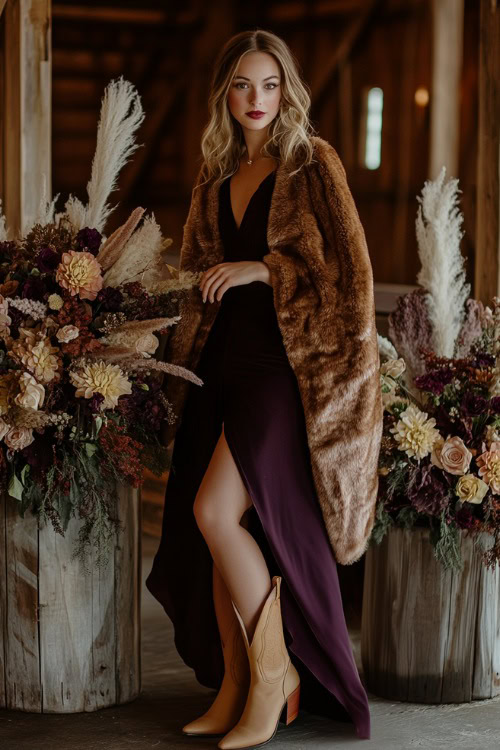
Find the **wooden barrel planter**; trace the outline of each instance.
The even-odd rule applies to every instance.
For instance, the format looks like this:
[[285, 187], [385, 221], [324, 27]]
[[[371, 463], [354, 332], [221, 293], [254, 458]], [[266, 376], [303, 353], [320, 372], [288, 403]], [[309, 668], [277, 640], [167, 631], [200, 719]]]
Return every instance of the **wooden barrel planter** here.
[[[96, 568], [86, 576], [80, 561], [71, 559], [81, 522], [72, 517], [64, 537], [55, 533], [50, 523], [40, 528], [37, 518], [28, 511], [22, 519], [17, 512], [17, 501], [6, 495], [0, 495], [0, 707], [34, 712], [63, 713], [89, 711], [130, 701], [140, 693], [140, 596], [141, 574], [140, 533], [140, 491], [127, 486], [119, 487], [117, 514], [124, 527], [118, 536], [107, 566], [99, 572]], [[89, 555], [88, 568], [93, 566]]]
[[417, 528], [406, 530], [392, 527], [379, 546], [371, 544], [366, 552], [362, 615], [361, 654], [366, 687], [375, 694], [392, 700], [428, 703], [457, 703], [494, 697], [500, 693], [500, 577], [498, 564], [493, 570], [484, 567], [470, 537], [461, 536], [461, 548], [464, 564], [462, 572], [445, 571], [435, 558], [429, 538], [429, 529]]

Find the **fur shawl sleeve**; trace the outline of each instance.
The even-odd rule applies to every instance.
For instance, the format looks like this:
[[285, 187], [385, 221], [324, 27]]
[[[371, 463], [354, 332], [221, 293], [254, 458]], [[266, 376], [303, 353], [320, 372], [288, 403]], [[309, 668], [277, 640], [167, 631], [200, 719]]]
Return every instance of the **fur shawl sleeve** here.
[[296, 374], [304, 406], [313, 473], [326, 526], [337, 561], [344, 564], [352, 563], [364, 553], [373, 526], [378, 485], [378, 459], [382, 429], [382, 407], [372, 270], [364, 233], [346, 178], [345, 170], [334, 148], [321, 138], [313, 138], [317, 161], [306, 168], [305, 177], [295, 204], [297, 225], [292, 244], [275, 239], [272, 251], [262, 259], [270, 269], [276, 309], [288, 356]]
[[[319, 137], [311, 137], [315, 161], [292, 176], [283, 164], [278, 167], [268, 222], [269, 253], [262, 258], [269, 268], [277, 317], [288, 358], [296, 376], [303, 405], [314, 480], [326, 528], [336, 560], [343, 564], [352, 563], [364, 554], [374, 521], [378, 482], [377, 464], [382, 432], [382, 401], [379, 378], [379, 361], [375, 316], [372, 269], [362, 226], [347, 182], [344, 168], [333, 146]], [[194, 191], [183, 239], [180, 268], [195, 271], [203, 270], [223, 260], [223, 252], [217, 226], [217, 192], [210, 184]], [[164, 356], [166, 360], [194, 370], [217, 312], [217, 305], [204, 305], [197, 287], [187, 295], [180, 311], [182, 318], [171, 331]], [[168, 397], [181, 421], [183, 404], [189, 387], [196, 387], [177, 377], [167, 376], [165, 380]], [[175, 434], [175, 426], [170, 426], [165, 435], [166, 442]]]

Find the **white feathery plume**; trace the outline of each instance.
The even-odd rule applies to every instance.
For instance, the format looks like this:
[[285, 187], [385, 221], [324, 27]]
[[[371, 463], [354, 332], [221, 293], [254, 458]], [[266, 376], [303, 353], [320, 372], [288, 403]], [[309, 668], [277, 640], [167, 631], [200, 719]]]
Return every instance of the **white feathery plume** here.
[[377, 338], [379, 350], [379, 356], [384, 359], [398, 359], [398, 354], [396, 350], [391, 341], [387, 338], [378, 333], [377, 334]]
[[60, 194], [59, 192], [50, 202], [47, 195], [47, 179], [44, 172], [42, 179], [42, 188], [37, 215], [31, 225], [26, 231], [27, 232], [36, 224], [43, 226], [45, 226], [50, 223], [54, 222], [54, 217], [55, 205]]
[[122, 283], [134, 281], [144, 281], [143, 275], [157, 263], [159, 254], [162, 249], [163, 240], [160, 228], [153, 215], [144, 217], [142, 224], [131, 236], [123, 248], [120, 256], [106, 273], [103, 278], [106, 286], [117, 286]]
[[0, 198], [0, 241], [7, 241], [7, 235], [8, 233], [6, 223], [6, 218], [4, 214], [3, 215], [2, 205], [2, 201]]
[[466, 283], [464, 260], [460, 250], [460, 243], [463, 233], [460, 229], [463, 219], [458, 207], [458, 180], [454, 178], [444, 182], [446, 168], [443, 166], [438, 177], [433, 181], [426, 181], [422, 190], [422, 195], [417, 197], [419, 205], [416, 223], [416, 234], [422, 267], [416, 279], [427, 291], [426, 302], [433, 331], [433, 349], [438, 356], [452, 357], [456, 340], [465, 316], [465, 305], [470, 293], [470, 284]]
[[77, 231], [83, 228], [85, 225], [86, 208], [80, 200], [71, 194], [66, 202], [64, 212], [56, 215], [57, 223], [64, 217], [67, 217], [69, 222]]
[[139, 146], [134, 143], [134, 133], [144, 119], [144, 113], [138, 93], [132, 83], [121, 78], [113, 80], [107, 86], [103, 97], [97, 135], [96, 149], [92, 165], [91, 179], [87, 185], [89, 199], [85, 212], [84, 225], [102, 231], [109, 215], [114, 209], [106, 201], [111, 191], [116, 188], [118, 174], [130, 156]]

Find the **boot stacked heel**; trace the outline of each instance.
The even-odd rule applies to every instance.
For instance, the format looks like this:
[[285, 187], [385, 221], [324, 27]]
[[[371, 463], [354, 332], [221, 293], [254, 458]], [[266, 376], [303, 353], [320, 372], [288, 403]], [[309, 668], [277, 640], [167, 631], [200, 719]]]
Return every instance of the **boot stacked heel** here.
[[253, 747], [266, 743], [275, 736], [280, 719], [288, 726], [297, 716], [299, 709], [300, 687], [300, 676], [292, 663], [285, 643], [281, 616], [280, 597], [281, 576], [274, 576], [272, 580], [272, 588], [262, 608], [251, 643], [249, 641], [244, 624], [233, 601], [233, 606], [239, 622], [247, 652], [250, 669], [250, 685], [244, 709], [240, 719], [232, 729], [218, 743], [220, 750], [233, 750]]
[[288, 698], [284, 706], [280, 716], [280, 722], [286, 725], [290, 724], [297, 716], [299, 711], [300, 685], [299, 685]]

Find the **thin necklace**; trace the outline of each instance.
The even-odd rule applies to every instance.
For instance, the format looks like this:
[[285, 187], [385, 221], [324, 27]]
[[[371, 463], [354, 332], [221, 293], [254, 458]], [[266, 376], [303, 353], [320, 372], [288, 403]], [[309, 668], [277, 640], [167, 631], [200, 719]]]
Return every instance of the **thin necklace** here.
[[[261, 158], [263, 157], [261, 156], [257, 157], [259, 158], [253, 160], [249, 159], [246, 160], [248, 165], [251, 165], [256, 161]], [[248, 150], [247, 153], [248, 155]]]

